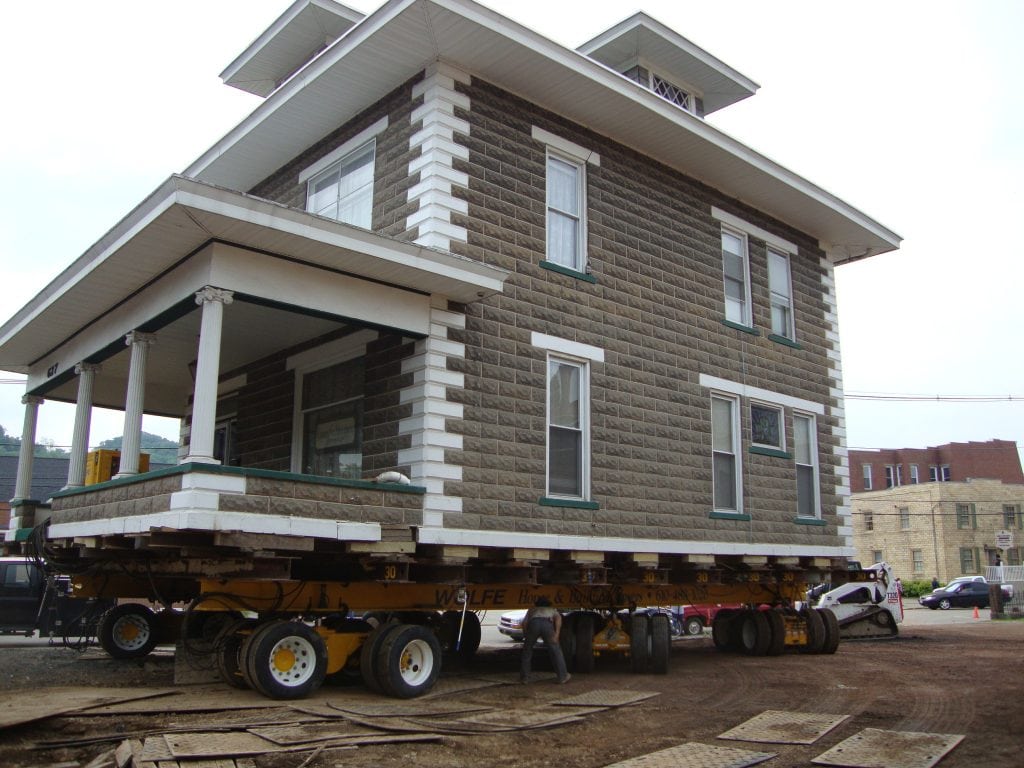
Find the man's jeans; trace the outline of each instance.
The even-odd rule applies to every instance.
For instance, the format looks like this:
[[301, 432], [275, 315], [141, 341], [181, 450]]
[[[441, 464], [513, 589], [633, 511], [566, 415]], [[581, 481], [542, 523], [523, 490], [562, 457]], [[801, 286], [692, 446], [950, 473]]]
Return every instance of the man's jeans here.
[[534, 647], [538, 639], [542, 639], [553, 660], [559, 681], [565, 680], [567, 673], [565, 661], [559, 642], [554, 637], [555, 632], [553, 621], [547, 618], [536, 617], [531, 619], [524, 632], [524, 646], [521, 658], [520, 678], [525, 680], [530, 674]]

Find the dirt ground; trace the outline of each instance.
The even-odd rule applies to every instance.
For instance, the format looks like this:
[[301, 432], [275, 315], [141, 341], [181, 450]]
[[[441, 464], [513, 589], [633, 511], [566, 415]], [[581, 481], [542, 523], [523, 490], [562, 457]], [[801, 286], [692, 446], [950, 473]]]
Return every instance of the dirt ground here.
[[[445, 737], [441, 743], [401, 744], [322, 752], [305, 768], [352, 767], [359, 768], [452, 768], [484, 766], [594, 768], [689, 741], [778, 753], [768, 767], [810, 766], [812, 758], [864, 728], [965, 735], [966, 739], [938, 764], [943, 768], [1018, 768], [1024, 752], [1024, 622], [986, 622], [953, 626], [905, 628], [899, 639], [843, 642], [835, 656], [787, 655], [755, 658], [716, 652], [709, 637], [680, 639], [675, 642], [668, 676], [632, 675], [624, 658], [601, 658], [594, 673], [576, 676], [564, 687], [549, 681], [486, 688], [446, 698], [505, 709], [529, 707], [577, 693], [601, 689], [652, 691], [661, 694], [636, 705], [589, 715], [583, 721], [541, 730]], [[168, 655], [132, 662], [117, 662], [92, 652], [82, 656], [62, 648], [0, 648], [0, 688], [5, 703], [17, 698], [45, 696], [47, 688], [62, 686], [172, 686], [174, 660]], [[113, 743], [73, 749], [31, 750], [32, 742], [84, 734], [117, 733], [192, 723], [200, 726], [210, 714], [164, 714], [146, 716], [59, 717], [0, 731], [0, 766], [45, 766], [76, 761], [82, 766]], [[847, 715], [851, 718], [810, 746], [760, 744], [716, 739], [717, 735], [768, 709]], [[511, 643], [483, 649], [469, 670], [450, 669], [446, 674], [516, 671], [519, 648]], [[298, 768], [310, 753], [296, 753], [256, 759], [257, 768]], [[320, 700], [344, 700], [346, 689], [330, 688], [317, 695]], [[544, 672], [544, 651], [535, 655], [535, 670]]]

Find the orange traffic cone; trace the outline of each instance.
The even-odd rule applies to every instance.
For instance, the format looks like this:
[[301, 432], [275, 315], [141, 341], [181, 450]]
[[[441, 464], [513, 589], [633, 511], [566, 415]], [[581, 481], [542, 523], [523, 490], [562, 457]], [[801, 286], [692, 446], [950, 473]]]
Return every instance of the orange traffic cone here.
[[973, 610], [973, 618], [975, 619], [980, 619], [978, 607], [976, 605]]

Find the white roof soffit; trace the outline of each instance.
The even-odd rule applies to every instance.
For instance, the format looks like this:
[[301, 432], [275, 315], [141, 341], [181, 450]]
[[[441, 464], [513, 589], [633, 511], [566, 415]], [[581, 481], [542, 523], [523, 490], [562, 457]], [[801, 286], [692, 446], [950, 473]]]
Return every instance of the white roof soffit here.
[[508, 271], [466, 258], [387, 237], [288, 207], [179, 176], [171, 177], [0, 328], [0, 369], [28, 373], [28, 366], [100, 315], [139, 290], [207, 242], [217, 240], [422, 293], [439, 293], [464, 304], [501, 291]]
[[639, 59], [654, 67], [663, 75], [676, 78], [679, 83], [700, 88], [706, 115], [753, 95], [760, 86], [751, 79], [726, 64], [668, 27], [642, 12], [638, 12], [600, 35], [578, 47], [577, 51], [618, 71], [625, 64]]
[[317, 53], [337, 40], [362, 19], [364, 15], [333, 0], [297, 0], [235, 59], [220, 75], [225, 84], [265, 98], [285, 79], [314, 57]]
[[185, 170], [185, 174], [228, 188], [248, 190], [297, 155], [439, 58], [677, 169], [820, 240], [835, 263], [895, 250], [901, 237], [842, 200], [621, 75], [575, 51], [567, 49], [471, 0], [390, 0], [288, 80], [241, 123]]

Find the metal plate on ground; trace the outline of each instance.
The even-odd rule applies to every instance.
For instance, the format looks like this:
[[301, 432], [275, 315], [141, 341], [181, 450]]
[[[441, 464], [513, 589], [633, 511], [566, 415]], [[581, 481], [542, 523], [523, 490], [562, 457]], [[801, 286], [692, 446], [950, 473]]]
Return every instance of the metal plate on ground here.
[[334, 739], [347, 736], [367, 734], [366, 730], [343, 721], [317, 725], [313, 724], [307, 725], [302, 724], [292, 725], [257, 727], [247, 728], [248, 732], [279, 745], [285, 745], [316, 742]]
[[930, 768], [935, 765], [964, 739], [964, 735], [892, 731], [868, 728], [841, 742], [812, 760], [814, 764], [840, 766], [851, 768]]
[[475, 678], [451, 678], [439, 680], [430, 692], [419, 698], [427, 699], [489, 687], [492, 687], [500, 683], [494, 681]]
[[331, 702], [329, 706], [341, 712], [369, 718], [376, 717], [432, 717], [488, 711], [494, 707], [474, 705], [449, 703], [435, 701], [409, 700], [397, 700], [388, 702], [376, 703], [351, 703]]
[[[520, 679], [520, 672], [510, 672], [479, 675], [479, 679], [491, 681], [503, 684], [518, 684]], [[549, 672], [532, 672], [529, 678], [530, 683], [553, 681], [557, 679], [557, 675], [553, 672]]]
[[691, 742], [655, 752], [642, 755], [609, 765], [604, 768], [746, 768], [776, 757], [775, 753], [757, 752], [730, 747], [723, 747]]
[[603, 708], [627, 706], [658, 696], [659, 692], [620, 690], [601, 689], [587, 692], [552, 702], [552, 705], [576, 707], [599, 707]]
[[719, 735], [718, 738], [724, 739], [768, 743], [795, 744], [811, 744], [849, 718], [849, 715], [839, 715], [815, 713], [768, 710]]
[[521, 709], [501, 710], [458, 718], [459, 722], [484, 725], [506, 727], [512, 729], [524, 729], [556, 724], [569, 718], [575, 718], [594, 713], [594, 708], [579, 708], [573, 709], [562, 707], [557, 709], [545, 707], [536, 709]]
[[[76, 714], [92, 714], [96, 708], [117, 702], [131, 702], [165, 697], [176, 692], [172, 689], [157, 689], [135, 688], [61, 687], [46, 690], [45, 697], [37, 696], [35, 691], [7, 691], [0, 705], [0, 729], [28, 723], [37, 720], [72, 712]], [[162, 705], [146, 702], [139, 706], [159, 709]]]

